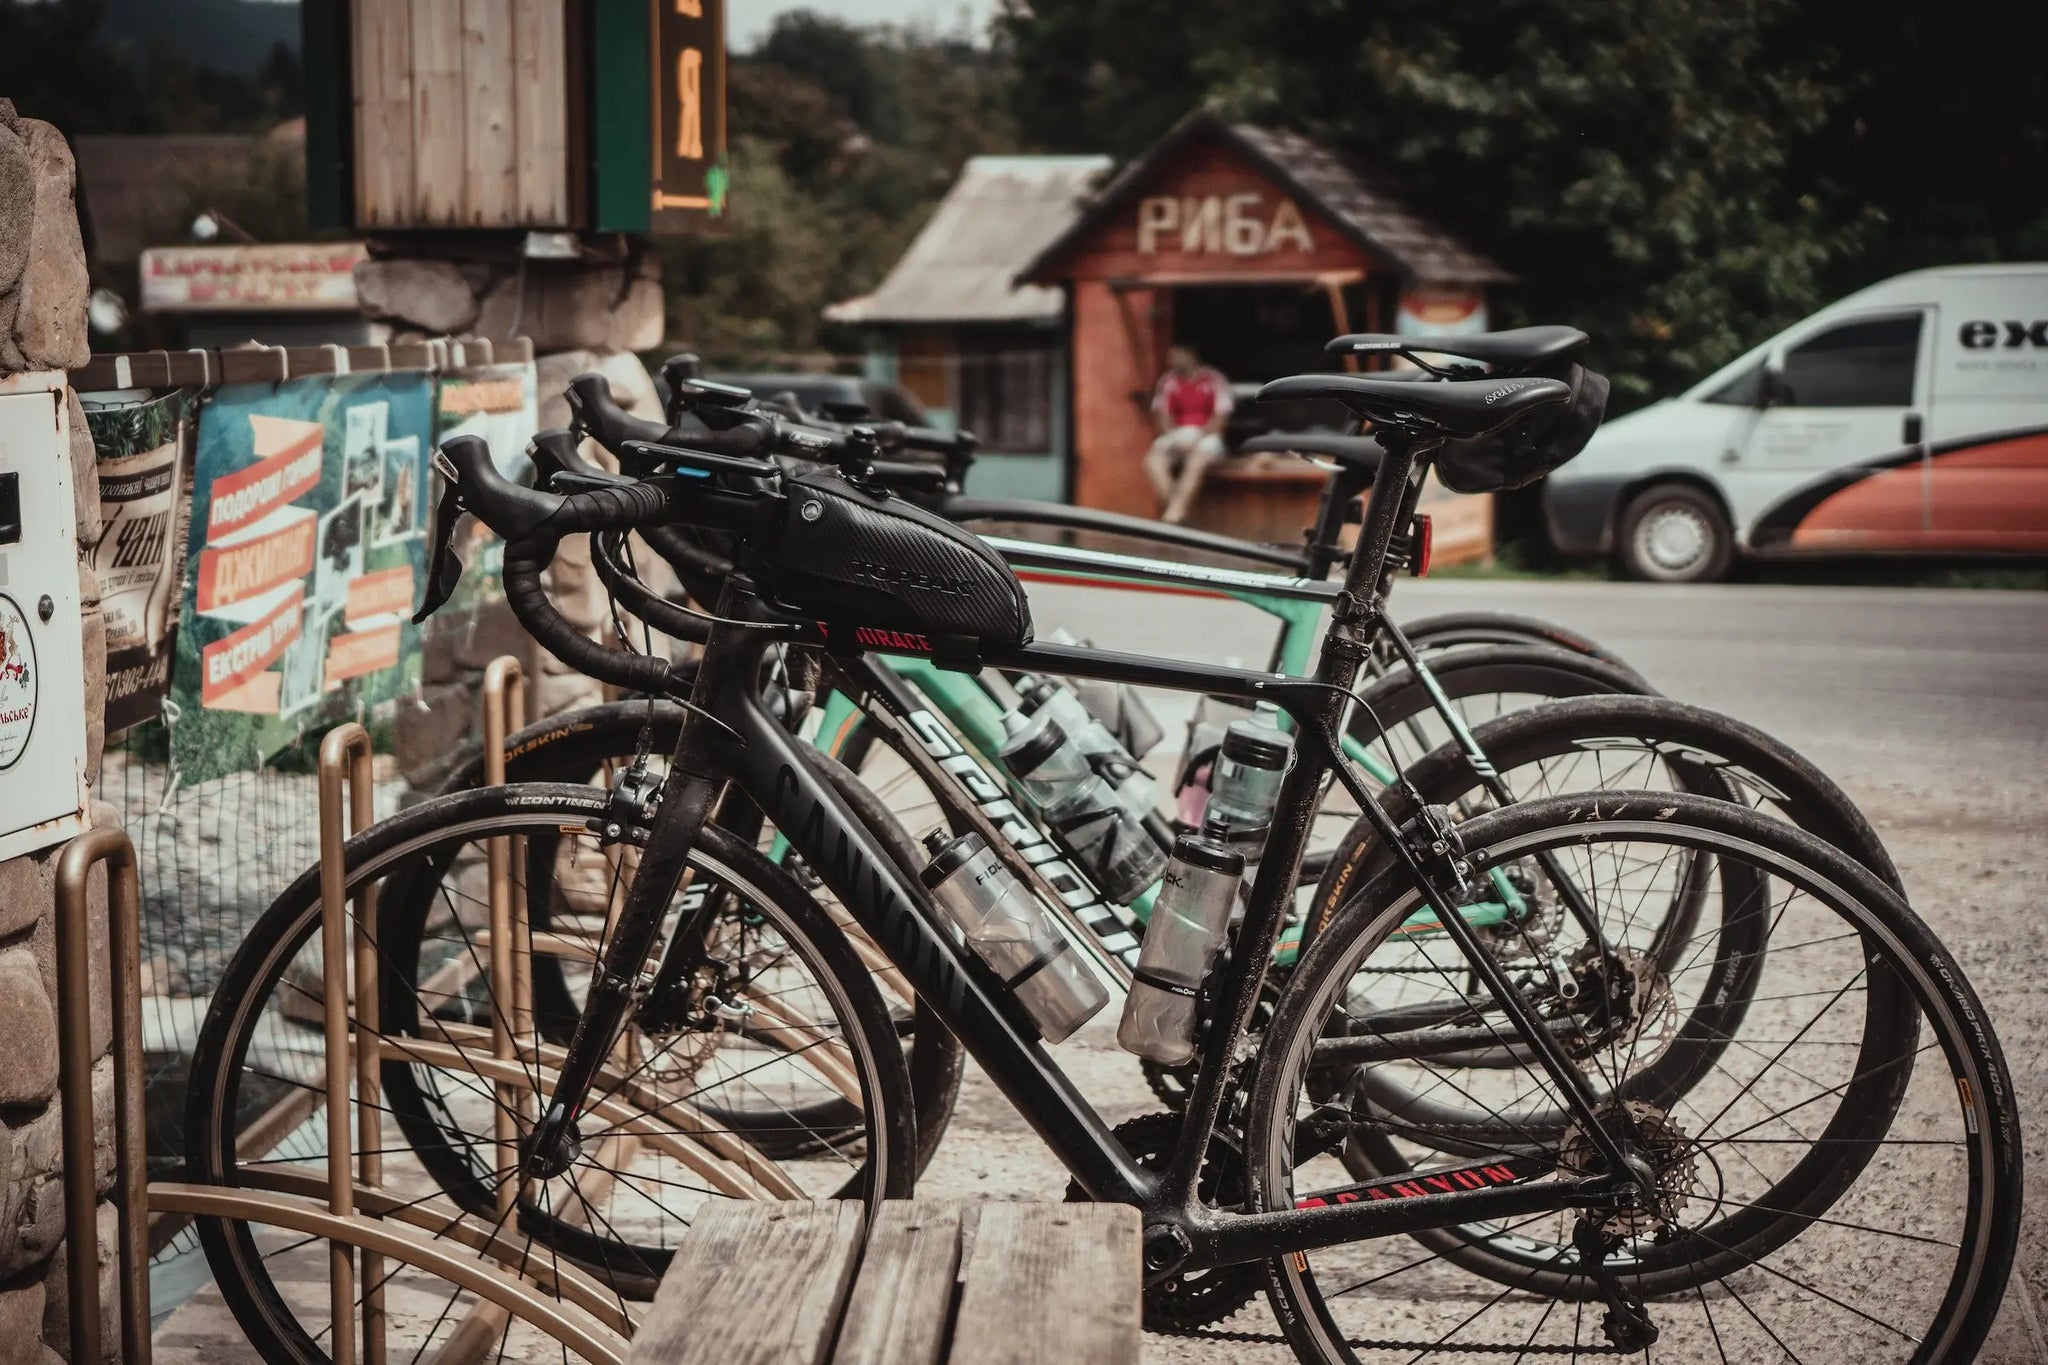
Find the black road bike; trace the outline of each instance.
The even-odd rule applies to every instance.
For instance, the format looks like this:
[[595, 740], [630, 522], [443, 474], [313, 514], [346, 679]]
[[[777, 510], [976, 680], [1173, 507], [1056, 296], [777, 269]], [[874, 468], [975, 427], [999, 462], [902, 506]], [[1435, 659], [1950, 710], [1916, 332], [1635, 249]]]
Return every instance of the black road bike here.
[[[539, 578], [564, 535], [686, 523], [735, 534], [737, 547], [660, 790], [527, 785], [441, 797], [355, 839], [350, 886], [442, 873], [485, 837], [524, 837], [528, 854], [573, 842], [593, 854], [596, 951], [568, 1042], [526, 1063], [536, 1107], [509, 1167], [470, 1169], [463, 1219], [516, 1226], [559, 1287], [658, 1276], [664, 1260], [646, 1232], [670, 1211], [621, 1223], [588, 1196], [641, 1178], [614, 1158], [620, 1137], [655, 1140], [618, 1101], [664, 1057], [726, 1039], [710, 1056], [783, 1035], [706, 1084], [735, 1086], [819, 1049], [863, 1121], [811, 1159], [755, 1163], [741, 1136], [702, 1121], [691, 1089], [655, 1097], [760, 1185], [874, 1200], [908, 1193], [915, 1168], [908, 1074], [872, 975], [810, 900], [713, 821], [735, 791], [761, 809], [1073, 1174], [1079, 1194], [1141, 1208], [1148, 1284], [1261, 1263], [1284, 1336], [1303, 1360], [1613, 1352], [1668, 1359], [1970, 1359], [1998, 1308], [2018, 1231], [2020, 1157], [2009, 1080], [1981, 1007], [1949, 955], [1891, 889], [1851, 857], [1778, 819], [1678, 790], [1529, 800], [1458, 824], [1426, 802], [1397, 819], [1343, 762], [1339, 742], [1384, 603], [1391, 544], [1426, 464], [1493, 437], [1536, 461], [1543, 427], [1573, 402], [1573, 386], [1550, 378], [1403, 384], [1325, 374], [1268, 385], [1271, 395], [1337, 398], [1374, 422], [1386, 452], [1313, 678], [1205, 667], [1031, 641], [1028, 611], [1011, 571], [973, 538], [850, 477], [680, 449], [663, 452], [668, 473], [567, 495], [520, 488], [498, 477], [481, 441], [452, 440], [439, 455], [454, 500], [507, 538], [507, 597], [536, 640], [575, 668], [636, 691], [682, 693], [668, 663], [586, 640], [550, 607]], [[1146, 1145], [1118, 1137], [1062, 1071], [1003, 982], [962, 945], [892, 841], [765, 705], [759, 681], [776, 646], [859, 655], [865, 627], [915, 635], [943, 661], [1200, 692], [1279, 706], [1301, 736], [1243, 920], [1204, 989], [1214, 1005], [1184, 1117]], [[214, 1002], [194, 1068], [192, 1160], [199, 1178], [235, 1184], [264, 1178], [237, 1153], [235, 1120], [274, 999], [304, 960], [315, 918], [287, 899], [258, 930]], [[1582, 896], [1564, 932], [1615, 1002], [1600, 1028], [1566, 1027], [1537, 1004], [1550, 974], [1507, 957], [1460, 913], [1495, 870], [1521, 875], [1562, 864]], [[1263, 1016], [1264, 983], [1326, 777], [1350, 791], [1385, 860], [1351, 885]], [[224, 1293], [270, 1359], [320, 1359], [322, 1283], [276, 1270], [284, 1251], [244, 1223], [214, 1220], [201, 1229]], [[661, 1033], [636, 1020], [670, 925], [699, 952], [695, 1009]], [[458, 1052], [470, 1033], [385, 995], [386, 1096], [416, 1054]], [[1630, 971], [1626, 949], [1674, 902], [1713, 902], [1655, 984]], [[1359, 1080], [1387, 1066], [1414, 1070], [1406, 1094], [1448, 1103], [1389, 1112]], [[736, 942], [692, 928], [721, 890], [746, 899]], [[437, 526], [436, 599], [460, 573]], [[799, 995], [804, 1009], [730, 1008]], [[465, 1104], [504, 1104], [484, 1085]]]

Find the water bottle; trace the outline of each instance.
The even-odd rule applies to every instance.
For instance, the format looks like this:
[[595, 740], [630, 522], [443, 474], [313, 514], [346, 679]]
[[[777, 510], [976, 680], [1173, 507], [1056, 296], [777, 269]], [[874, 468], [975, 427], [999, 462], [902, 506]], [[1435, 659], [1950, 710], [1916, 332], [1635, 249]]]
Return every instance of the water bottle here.
[[1117, 1041], [1125, 1050], [1164, 1065], [1178, 1065], [1193, 1058], [1197, 991], [1221, 949], [1245, 863], [1241, 855], [1212, 840], [1184, 834], [1177, 842], [1144, 937], [1140, 958], [1120, 1021]]
[[1145, 829], [1141, 818], [1129, 810], [1046, 708], [1041, 707], [999, 748], [998, 757], [1074, 859], [1109, 900], [1127, 904], [1151, 886], [1163, 869], [1168, 855]]
[[1214, 765], [1203, 825], [1234, 845], [1258, 831], [1263, 844], [1263, 831], [1270, 826], [1277, 805], [1281, 783], [1292, 756], [1291, 739], [1268, 718], [1270, 713], [1263, 708], [1251, 718], [1233, 723], [1227, 728]]
[[1049, 714], [1116, 793], [1126, 809], [1141, 819], [1156, 808], [1157, 787], [1132, 755], [1087, 706], [1075, 690], [1047, 679], [1027, 677], [1018, 686], [1022, 703], [1016, 715], [1025, 720], [1036, 714]]
[[1049, 1043], [1062, 1042], [1108, 1002], [1108, 991], [1081, 960], [1035, 895], [999, 861], [979, 834], [971, 832], [952, 839], [943, 827], [926, 834], [924, 843], [933, 860], [920, 873], [921, 881], [962, 932], [969, 948], [1003, 979]]
[[[1137, 691], [1129, 685], [1100, 679], [1070, 679], [1067, 684], [1090, 715], [1111, 734], [1134, 761], [1142, 759], [1164, 738], [1164, 729]], [[1074, 637], [1062, 628], [1055, 628], [1050, 638], [1056, 643], [1092, 647], [1091, 641]]]

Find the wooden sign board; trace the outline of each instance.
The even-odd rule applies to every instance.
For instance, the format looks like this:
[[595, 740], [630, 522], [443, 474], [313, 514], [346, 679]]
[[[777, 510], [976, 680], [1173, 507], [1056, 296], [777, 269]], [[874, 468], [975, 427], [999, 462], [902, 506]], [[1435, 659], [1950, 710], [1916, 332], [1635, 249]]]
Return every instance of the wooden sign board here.
[[725, 0], [300, 0], [306, 58], [309, 215], [314, 226], [370, 231], [549, 229], [696, 234], [721, 223], [726, 207], [729, 172], [725, 110]]
[[724, 0], [655, 0], [653, 22], [652, 132], [650, 228], [656, 232], [685, 232], [699, 229], [724, 217], [730, 173], [726, 157]]

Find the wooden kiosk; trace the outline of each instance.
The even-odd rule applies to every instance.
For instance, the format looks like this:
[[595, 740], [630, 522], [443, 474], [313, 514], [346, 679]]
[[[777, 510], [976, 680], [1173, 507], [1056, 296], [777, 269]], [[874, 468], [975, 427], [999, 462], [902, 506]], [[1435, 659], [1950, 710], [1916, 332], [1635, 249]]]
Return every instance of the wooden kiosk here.
[[[1140, 461], [1155, 432], [1148, 404], [1171, 344], [1189, 342], [1236, 383], [1331, 366], [1320, 345], [1336, 332], [1395, 329], [1404, 316], [1435, 309], [1450, 313], [1428, 321], [1483, 328], [1485, 287], [1511, 280], [1507, 272], [1402, 206], [1373, 176], [1300, 134], [1223, 121], [1209, 111], [1196, 111], [1100, 189], [1066, 228], [1020, 270], [1017, 283], [1056, 286], [1066, 291], [1071, 373], [1073, 500], [1082, 505], [1146, 515], [1157, 510]], [[1311, 515], [1321, 476], [1299, 465], [1230, 462], [1219, 465], [1194, 519], [1244, 535], [1278, 530], [1290, 541]]]

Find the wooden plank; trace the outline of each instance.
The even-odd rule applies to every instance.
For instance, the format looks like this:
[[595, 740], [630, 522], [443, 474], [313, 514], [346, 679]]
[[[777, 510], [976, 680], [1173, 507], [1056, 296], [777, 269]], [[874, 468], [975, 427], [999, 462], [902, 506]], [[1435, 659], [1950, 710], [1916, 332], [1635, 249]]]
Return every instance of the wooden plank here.
[[458, 227], [463, 221], [464, 167], [467, 153], [462, 58], [462, 7], [453, 0], [415, 0], [411, 10], [410, 36], [412, 60], [411, 131], [413, 147], [413, 224]]
[[470, 227], [501, 227], [517, 222], [518, 177], [515, 103], [524, 96], [516, 84], [512, 23], [505, 0], [461, 0], [463, 123], [468, 146], [462, 168], [462, 220]]
[[886, 1201], [870, 1231], [860, 1269], [832, 1358], [834, 1365], [938, 1365], [942, 1361], [960, 1257], [961, 1211], [958, 1201], [922, 1200]]
[[515, 145], [516, 180], [514, 221], [532, 226], [561, 226], [569, 223], [567, 160], [568, 82], [566, 63], [565, 0], [509, 0], [514, 67], [519, 95], [516, 112]]
[[863, 1211], [857, 1200], [814, 1202], [722, 1202], [704, 1210], [679, 1240], [672, 1265], [635, 1334], [627, 1365], [823, 1365], [860, 1252]]
[[[414, 221], [415, 210], [412, 41], [412, 5], [409, 0], [355, 0], [352, 5], [353, 45], [355, 220], [360, 227], [401, 226]], [[435, 0], [418, 0], [425, 7]]]
[[1086, 1361], [1103, 1365], [1135, 1365], [1140, 1354], [1142, 1292], [1139, 1211], [1127, 1206], [1103, 1204], [1025, 1204], [997, 1202], [981, 1209], [953, 1334], [950, 1365], [1028, 1365], [1048, 1361]]

